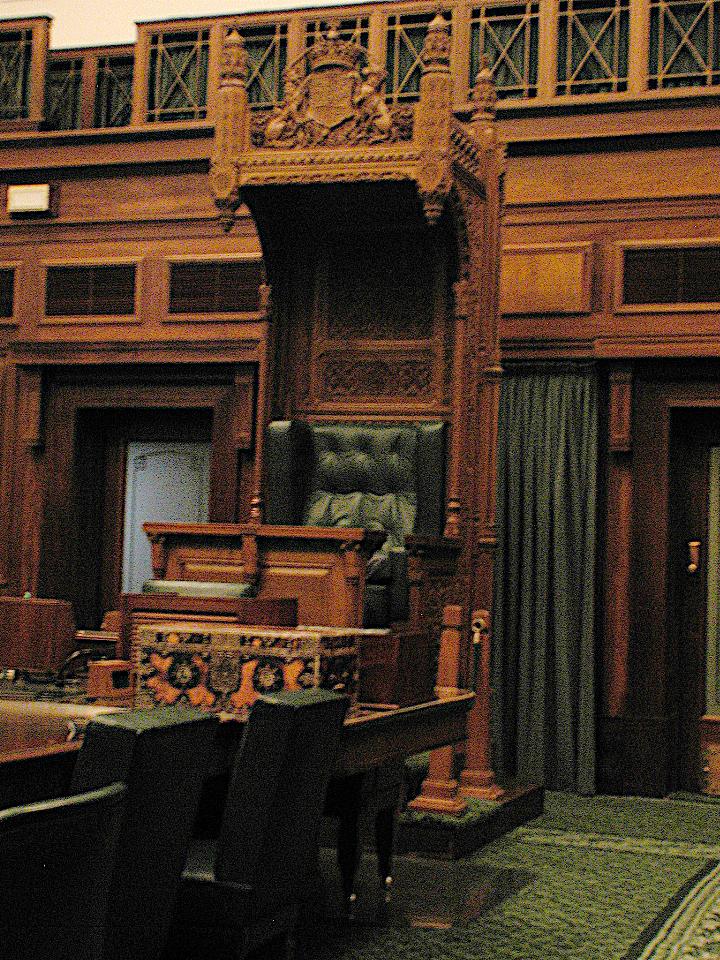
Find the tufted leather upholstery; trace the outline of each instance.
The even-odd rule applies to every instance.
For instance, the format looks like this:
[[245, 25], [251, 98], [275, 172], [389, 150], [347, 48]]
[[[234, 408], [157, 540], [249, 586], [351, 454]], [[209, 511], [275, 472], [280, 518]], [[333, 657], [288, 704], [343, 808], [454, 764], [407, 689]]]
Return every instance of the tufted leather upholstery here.
[[386, 624], [389, 619], [403, 619], [403, 588], [389, 592], [374, 589], [381, 584], [397, 584], [404, 576], [404, 540], [410, 534], [438, 537], [442, 534], [444, 512], [445, 426], [442, 422], [389, 424], [383, 423], [303, 423], [299, 421], [276, 421], [269, 425], [266, 446], [266, 521], [273, 523], [362, 528], [387, 531], [387, 541], [369, 563], [365, 626]]

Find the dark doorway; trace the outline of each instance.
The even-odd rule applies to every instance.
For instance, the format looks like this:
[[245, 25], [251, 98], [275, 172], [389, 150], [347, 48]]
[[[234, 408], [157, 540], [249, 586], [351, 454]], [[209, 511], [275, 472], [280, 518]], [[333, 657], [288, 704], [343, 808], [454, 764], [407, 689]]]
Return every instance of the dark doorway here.
[[215, 367], [181, 369], [174, 367], [107, 369], [57, 371], [48, 385], [44, 457], [45, 480], [38, 595], [72, 601], [78, 628], [98, 628], [105, 612], [116, 608], [121, 585], [124, 490], [127, 446], [129, 442], [148, 441], [211, 442], [208, 519], [215, 522], [235, 522], [246, 518], [252, 493], [254, 368], [250, 365]]
[[180, 410], [86, 410], [78, 410], [75, 437], [75, 484], [79, 541], [87, 547], [79, 551], [77, 563], [78, 581], [75, 603], [78, 618], [97, 620], [108, 610], [116, 609], [121, 581], [125, 493], [126, 455], [128, 443], [140, 441], [212, 441], [212, 411], [200, 409]]
[[720, 409], [674, 409], [671, 418], [669, 512], [669, 631], [675, 634], [676, 663], [671, 666], [670, 673], [676, 673], [674, 687], [677, 692], [677, 732], [676, 756], [677, 786], [682, 789], [698, 791], [704, 788], [701, 748], [701, 725], [707, 703], [708, 573], [712, 579], [718, 563], [709, 556], [710, 543], [717, 535], [717, 517], [710, 524], [711, 463], [718, 461], [712, 450], [720, 448]]

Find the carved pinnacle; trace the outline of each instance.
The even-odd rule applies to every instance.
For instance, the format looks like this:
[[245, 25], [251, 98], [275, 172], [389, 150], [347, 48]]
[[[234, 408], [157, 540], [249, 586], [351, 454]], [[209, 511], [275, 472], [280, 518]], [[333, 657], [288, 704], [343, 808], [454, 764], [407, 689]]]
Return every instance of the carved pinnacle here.
[[496, 90], [487, 55], [483, 54], [480, 67], [471, 94], [471, 100], [473, 104], [472, 122], [485, 122], [494, 120], [496, 112]]
[[232, 27], [225, 36], [223, 44], [221, 74], [221, 82], [232, 81], [246, 81], [249, 71], [249, 56], [245, 48], [244, 41], [237, 27]]
[[450, 22], [445, 18], [442, 8], [438, 8], [435, 16], [429, 25], [421, 53], [421, 59], [424, 72], [441, 68], [449, 68], [451, 44], [450, 31]]

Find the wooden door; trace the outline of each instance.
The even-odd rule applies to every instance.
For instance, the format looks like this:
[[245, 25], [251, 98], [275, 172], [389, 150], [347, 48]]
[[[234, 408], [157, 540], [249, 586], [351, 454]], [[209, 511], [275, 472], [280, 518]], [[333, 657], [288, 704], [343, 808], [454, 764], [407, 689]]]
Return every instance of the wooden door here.
[[[708, 583], [713, 594], [717, 594], [718, 576], [718, 543], [720, 539], [720, 409], [676, 411], [672, 419], [670, 453], [669, 631], [676, 634], [677, 662], [668, 665], [668, 674], [676, 691], [677, 719], [676, 771], [678, 788], [696, 791], [707, 789], [707, 773], [703, 747], [706, 734], [708, 711], [708, 657], [714, 654], [708, 647]], [[710, 621], [714, 619], [715, 602], [710, 608]], [[718, 632], [713, 628], [715, 645]]]

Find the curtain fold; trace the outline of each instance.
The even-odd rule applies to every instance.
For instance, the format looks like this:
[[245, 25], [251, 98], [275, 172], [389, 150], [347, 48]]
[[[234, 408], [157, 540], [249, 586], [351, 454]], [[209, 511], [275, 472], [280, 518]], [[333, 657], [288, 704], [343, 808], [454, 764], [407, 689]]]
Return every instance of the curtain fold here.
[[510, 370], [503, 380], [499, 418], [497, 516], [498, 539], [493, 624], [493, 720], [496, 769], [527, 782], [543, 783], [553, 789], [593, 793], [595, 780], [595, 533], [597, 478], [597, 387], [593, 370], [568, 364], [561, 367]]

